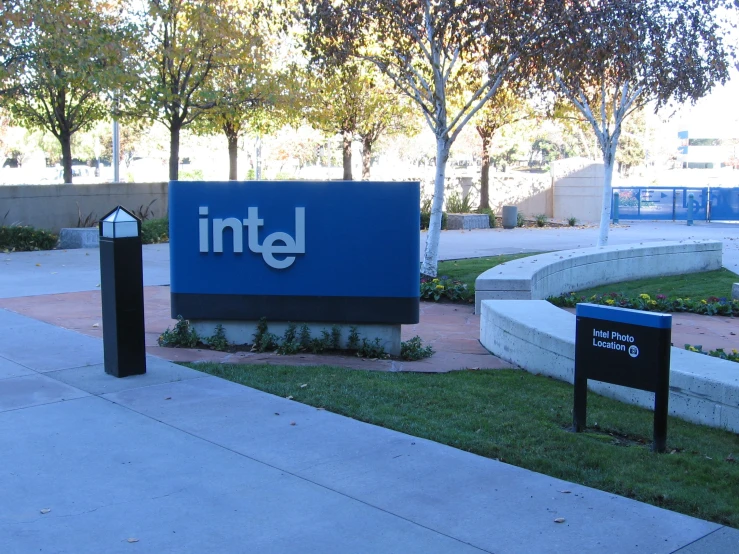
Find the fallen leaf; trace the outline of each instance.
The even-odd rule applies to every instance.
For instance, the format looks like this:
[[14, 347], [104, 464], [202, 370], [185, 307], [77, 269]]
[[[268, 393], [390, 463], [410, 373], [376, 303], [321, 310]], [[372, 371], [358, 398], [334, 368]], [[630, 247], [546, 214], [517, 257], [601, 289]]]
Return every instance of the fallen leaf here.
[[565, 494], [569, 494], [572, 492], [569, 490], [562, 490], [558, 492], [561, 492], [559, 493]]
[[325, 411], [326, 409], [322, 407], [319, 407], [315, 409], [322, 411]]
[[131, 537], [132, 538], [128, 538], [127, 541], [129, 543], [135, 543], [140, 541], [138, 540], [140, 539]]
[[553, 519], [555, 523], [563, 523], [565, 522], [565, 518], [560, 517], [560, 518]]
[[49, 508], [43, 508], [45, 509], [41, 509], [40, 512], [42, 514], [46, 514], [50, 512], [52, 510]]
[[274, 415], [279, 416], [280, 414], [281, 413], [275, 412]]
[[295, 423], [294, 421], [289, 424], [292, 426], [296, 426], [296, 421]]
[[41, 267], [41, 264], [40, 263], [36, 263], [36, 267]]
[[728, 462], [734, 462], [736, 461], [734, 457], [733, 458], [733, 453], [731, 453], [724, 459]]
[[100, 326], [99, 323], [95, 323], [91, 326], [94, 328], [98, 328]]
[[89, 253], [85, 253], [86, 256], [89, 256]]
[[300, 388], [305, 388], [309, 385], [305, 384], [302, 384], [301, 383]]
[[291, 396], [287, 396], [286, 399], [291, 400], [293, 399], [293, 396], [289, 395]]
[[165, 397], [165, 400], [171, 400], [171, 397]]
[[102, 285], [98, 284], [97, 283], [96, 287], [100, 287]]

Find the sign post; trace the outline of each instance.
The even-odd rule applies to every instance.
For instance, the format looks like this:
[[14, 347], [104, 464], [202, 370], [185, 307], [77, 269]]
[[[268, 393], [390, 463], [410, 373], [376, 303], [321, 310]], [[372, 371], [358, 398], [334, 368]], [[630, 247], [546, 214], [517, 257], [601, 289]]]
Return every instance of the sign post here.
[[578, 304], [576, 310], [576, 332], [573, 431], [579, 432], [586, 428], [587, 392], [587, 383], [589, 379], [655, 393], [653, 451], [665, 452], [668, 407], [671, 339], [671, 315], [659, 314], [621, 308], [588, 304]]

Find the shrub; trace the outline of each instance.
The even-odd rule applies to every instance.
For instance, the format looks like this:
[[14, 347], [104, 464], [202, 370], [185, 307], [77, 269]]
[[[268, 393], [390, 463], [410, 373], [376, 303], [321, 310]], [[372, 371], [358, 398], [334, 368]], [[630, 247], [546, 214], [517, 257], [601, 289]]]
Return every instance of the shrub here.
[[434, 352], [431, 346], [423, 346], [423, 341], [418, 335], [407, 341], [401, 343], [401, 351], [400, 355], [401, 359], [411, 361], [422, 359], [432, 356]]
[[525, 224], [525, 217], [523, 213], [519, 211], [517, 211], [517, 221], [516, 226], [519, 227], [523, 227]]
[[359, 348], [360, 344], [358, 330], [356, 326], [351, 326], [349, 334], [347, 344], [348, 350], [356, 350]]
[[152, 219], [142, 222], [141, 240], [143, 244], [156, 244], [170, 241], [169, 240], [169, 221], [167, 216], [166, 218]]
[[380, 338], [376, 338], [372, 341], [369, 341], [365, 338], [363, 338], [357, 352], [358, 357], [375, 359], [374, 358], [382, 359], [389, 357], [382, 344]]
[[301, 349], [301, 344], [297, 336], [297, 326], [293, 323], [288, 323], [288, 326], [283, 336], [282, 341], [276, 351], [279, 354], [284, 355], [297, 354]]
[[178, 321], [171, 332], [169, 327], [159, 336], [157, 341], [159, 345], [165, 347], [175, 347], [190, 348], [194, 347], [199, 343], [200, 339], [195, 329], [191, 328], [189, 321], [184, 319], [181, 315], [177, 317]]
[[230, 345], [226, 337], [224, 327], [220, 324], [218, 324], [213, 335], [204, 339], [204, 343], [208, 346], [213, 350], [220, 351], [227, 351]]
[[0, 250], [7, 252], [50, 250], [56, 246], [58, 239], [57, 235], [45, 230], [39, 229], [30, 226], [12, 225], [10, 226], [0, 226]]
[[700, 345], [693, 346], [685, 343], [685, 349], [694, 352], [707, 355], [712, 357], [716, 357], [722, 359], [735, 362], [739, 362], [739, 352], [735, 349], [728, 353], [723, 350], [725, 349], [718, 349], [707, 351], [703, 351], [702, 346]]
[[257, 324], [257, 332], [253, 335], [254, 339], [252, 350], [260, 353], [269, 351], [276, 350], [278, 346], [278, 337], [274, 334], [268, 331], [268, 326], [266, 318], [262, 317]]
[[[420, 230], [426, 230], [429, 228], [430, 220], [430, 212], [426, 212], [422, 211], [420, 215]], [[442, 212], [441, 230], [445, 230], [447, 226], [447, 212]]]
[[548, 217], [544, 214], [539, 214], [535, 216], [535, 219], [537, 227], [544, 227], [548, 221]]
[[439, 302], [438, 301], [443, 298], [456, 302], [465, 301], [471, 301], [472, 296], [466, 284], [461, 281], [451, 279], [445, 275], [437, 278], [422, 277], [420, 285], [420, 298]]
[[576, 225], [577, 221], [578, 220], [574, 217], [570, 217], [567, 219], [568, 225], [572, 227]]
[[458, 193], [454, 193], [447, 198], [446, 205], [446, 211], [449, 213], [471, 213], [473, 210], [469, 194], [463, 198]]
[[478, 210], [478, 213], [483, 214], [487, 214], [489, 218], [489, 224], [490, 228], [496, 228], [497, 225], [496, 216], [492, 210], [488, 208], [484, 208], [486, 209], [482, 209]]

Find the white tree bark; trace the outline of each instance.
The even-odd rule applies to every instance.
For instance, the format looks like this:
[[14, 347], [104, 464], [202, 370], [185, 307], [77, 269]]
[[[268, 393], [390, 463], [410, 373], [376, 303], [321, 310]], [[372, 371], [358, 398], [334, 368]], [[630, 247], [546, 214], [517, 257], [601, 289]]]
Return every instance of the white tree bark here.
[[444, 195], [446, 166], [451, 145], [451, 141], [447, 138], [437, 136], [437, 148], [436, 167], [434, 187], [434, 195], [432, 203], [431, 212], [424, 257], [421, 267], [421, 274], [436, 278], [438, 269], [438, 254], [441, 228], [442, 210]]
[[[612, 184], [612, 180], [615, 156], [613, 154], [607, 155], [604, 152], [604, 181], [600, 222], [597, 246], [607, 246], [611, 214]], [[615, 153], [615, 146], [613, 150]]]

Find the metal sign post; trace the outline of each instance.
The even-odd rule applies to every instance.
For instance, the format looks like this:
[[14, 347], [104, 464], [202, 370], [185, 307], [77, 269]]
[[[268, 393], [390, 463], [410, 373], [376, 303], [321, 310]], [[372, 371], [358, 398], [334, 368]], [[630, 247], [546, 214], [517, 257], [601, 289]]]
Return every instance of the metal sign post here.
[[665, 452], [668, 407], [671, 338], [671, 315], [659, 314], [627, 309], [589, 304], [578, 304], [576, 311], [576, 334], [573, 430], [578, 433], [586, 428], [587, 390], [588, 379], [624, 386], [655, 393], [653, 451]]

